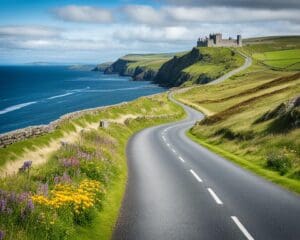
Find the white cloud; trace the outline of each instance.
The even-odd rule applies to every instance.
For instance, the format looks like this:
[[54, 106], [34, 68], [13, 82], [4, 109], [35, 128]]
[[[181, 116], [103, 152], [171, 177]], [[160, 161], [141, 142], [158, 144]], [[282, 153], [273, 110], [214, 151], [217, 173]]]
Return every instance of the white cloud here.
[[141, 5], [129, 5], [124, 8], [123, 13], [132, 21], [139, 24], [156, 25], [175, 26], [179, 24], [192, 23], [221, 23], [267, 21], [282, 21], [282, 20], [294, 22], [300, 22], [300, 9], [294, 9], [273, 10], [267, 9], [255, 9], [235, 7], [227, 8], [229, 7], [197, 7], [175, 6], [165, 6], [157, 9], [149, 6]]
[[128, 16], [130, 20], [143, 24], [147, 24], [150, 25], [155, 24], [159, 24], [163, 23], [166, 19], [164, 18], [167, 17], [158, 10], [150, 6], [144, 5], [128, 5], [123, 8], [124, 13]]
[[245, 8], [264, 9], [296, 9], [300, 7], [300, 1], [298, 0], [250, 0], [215, 0], [183, 0], [185, 1], [179, 0], [160, 0], [161, 2], [165, 2], [172, 5], [183, 6], [198, 6], [205, 7], [218, 6], [223, 7], [221, 6], [232, 7], [241, 7]]
[[172, 42], [185, 41], [193, 39], [193, 34], [191, 34], [191, 30], [188, 30], [188, 28], [183, 26], [159, 27], [153, 27], [145, 25], [138, 26], [128, 26], [121, 29], [116, 29], [113, 36], [115, 39], [119, 39], [121, 41], [126, 41], [130, 42], [133, 41], [152, 42], [163, 43], [168, 42]]
[[31, 37], [37, 38], [35, 37], [43, 38], [56, 37], [60, 35], [60, 29], [43, 26], [22, 26], [18, 25], [20, 26], [0, 26], [0, 37], [26, 37], [30, 38]]
[[[57, 17], [66, 21], [93, 23], [108, 23], [106, 24], [71, 24], [63, 22], [57, 22], [61, 28], [46, 26], [14, 25], [0, 25], [0, 62], [5, 53], [8, 58], [15, 53], [15, 59], [21, 53], [30, 52], [30, 57], [37, 56], [59, 56], [77, 61], [81, 55], [88, 59], [89, 54], [95, 59], [99, 55], [99, 62], [104, 54], [111, 61], [116, 57], [128, 53], [163, 52], [183, 51], [193, 47], [197, 38], [213, 32], [222, 32], [226, 38], [240, 33], [245, 37], [273, 35], [295, 35], [300, 33], [300, 9], [288, 9], [276, 10], [240, 8], [184, 6], [164, 6], [157, 8], [144, 5], [129, 5], [119, 8], [111, 9], [83, 6], [65, 6], [54, 11]], [[56, 20], [51, 24], [57, 24]], [[113, 20], [113, 16], [118, 17]]]
[[70, 5], [64, 7], [58, 8], [54, 10], [54, 14], [59, 18], [66, 21], [79, 22], [101, 23], [109, 23], [113, 21], [113, 16], [111, 11], [107, 9], [97, 7], [85, 6]]
[[166, 7], [161, 10], [161, 14], [168, 16], [168, 19], [178, 22], [198, 22], [215, 23], [242, 22], [265, 21], [275, 21], [282, 20], [293, 21], [300, 22], [300, 10], [279, 10], [257, 9], [236, 8], [218, 7], [204, 7], [206, 8], [198, 7]]

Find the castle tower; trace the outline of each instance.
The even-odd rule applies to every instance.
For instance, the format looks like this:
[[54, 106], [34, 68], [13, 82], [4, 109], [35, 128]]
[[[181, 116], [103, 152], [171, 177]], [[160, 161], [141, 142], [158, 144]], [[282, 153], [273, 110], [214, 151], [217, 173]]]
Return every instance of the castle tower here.
[[242, 46], [242, 36], [241, 35], [237, 35], [237, 44], [238, 46]]
[[216, 35], [215, 33], [215, 44], [218, 46], [222, 41], [222, 34], [221, 33], [217, 33]]

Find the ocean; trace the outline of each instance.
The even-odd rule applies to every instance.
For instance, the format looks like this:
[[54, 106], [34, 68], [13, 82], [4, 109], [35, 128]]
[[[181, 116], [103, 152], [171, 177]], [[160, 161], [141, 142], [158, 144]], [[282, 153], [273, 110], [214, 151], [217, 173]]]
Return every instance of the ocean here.
[[166, 89], [145, 81], [131, 81], [131, 77], [123, 77], [116, 75], [106, 75], [100, 72], [96, 72], [85, 70], [73, 69], [67, 66], [0, 66], [0, 133], [4, 133], [9, 131], [34, 125], [45, 124], [57, 119], [64, 114], [84, 109], [120, 103], [120, 102], [133, 100], [139, 97], [162, 92]]

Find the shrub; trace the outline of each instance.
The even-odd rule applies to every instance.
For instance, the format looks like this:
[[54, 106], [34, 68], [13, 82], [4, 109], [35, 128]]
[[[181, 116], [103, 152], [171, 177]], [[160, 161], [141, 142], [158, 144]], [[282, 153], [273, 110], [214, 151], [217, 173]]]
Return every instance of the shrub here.
[[284, 175], [292, 166], [292, 164], [289, 158], [285, 155], [281, 153], [272, 152], [268, 154], [267, 153], [266, 163], [267, 167], [274, 170], [278, 171], [281, 175]]
[[236, 139], [244, 141], [245, 140], [249, 140], [255, 137], [253, 131], [248, 131], [234, 132], [228, 128], [220, 128], [222, 129], [218, 129], [214, 134], [215, 136], [219, 136], [220, 135], [224, 138], [230, 140], [234, 140]]
[[231, 140], [235, 139], [235, 133], [228, 128], [222, 128], [218, 130], [215, 133], [216, 136], [221, 135], [225, 138]]

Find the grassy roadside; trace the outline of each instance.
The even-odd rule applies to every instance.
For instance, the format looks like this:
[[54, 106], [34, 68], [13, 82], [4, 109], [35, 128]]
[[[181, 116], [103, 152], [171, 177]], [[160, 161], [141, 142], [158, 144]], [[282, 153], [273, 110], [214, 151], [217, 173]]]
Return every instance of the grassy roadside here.
[[75, 126], [89, 126], [89, 122], [99, 121], [104, 116], [108, 119], [119, 119], [130, 114], [137, 117], [127, 117], [121, 121], [111, 121], [108, 128], [98, 128], [94, 129], [86, 128], [79, 132], [78, 140], [63, 145], [51, 155], [44, 165], [33, 166], [25, 166], [23, 172], [0, 179], [0, 198], [5, 200], [5, 211], [0, 210], [0, 230], [5, 232], [7, 239], [110, 239], [118, 214], [126, 184], [127, 175], [126, 154], [125, 150], [127, 142], [132, 135], [143, 128], [177, 120], [184, 116], [184, 111], [177, 105], [169, 101], [166, 94], [142, 98], [122, 106], [113, 107], [95, 115], [86, 115], [69, 123]]
[[295, 192], [300, 193], [300, 182], [296, 180], [291, 179], [282, 176], [277, 172], [262, 168], [262, 167], [257, 165], [250, 162], [246, 159], [237, 155], [231, 153], [220, 147], [215, 145], [208, 142], [203, 138], [200, 138], [193, 135], [190, 131], [186, 133], [189, 138], [191, 139], [195, 142], [201, 145], [215, 153], [237, 164], [242, 167], [255, 173], [256, 174], [265, 178], [272, 182], [277, 184], [285, 188]]
[[[111, 239], [112, 234], [114, 226], [118, 216], [125, 190], [126, 186], [127, 178], [127, 166], [126, 161], [121, 160], [119, 168], [121, 170], [119, 174], [114, 180], [107, 192], [107, 196], [103, 204], [103, 208], [96, 218], [95, 223], [88, 227], [82, 228], [77, 229], [76, 239], [80, 240], [91, 239]], [[114, 138], [118, 138], [121, 143], [119, 151], [122, 159], [126, 159], [126, 146], [128, 141], [134, 134], [143, 129], [152, 126], [158, 125], [172, 121], [176, 120], [184, 116], [184, 114], [179, 108], [179, 113], [178, 117], [173, 118], [157, 119], [153, 119], [147, 122], [141, 121], [132, 121], [130, 125], [130, 129], [127, 133], [122, 129], [115, 127], [109, 132]], [[120, 136], [120, 130], [122, 130], [122, 136]]]

